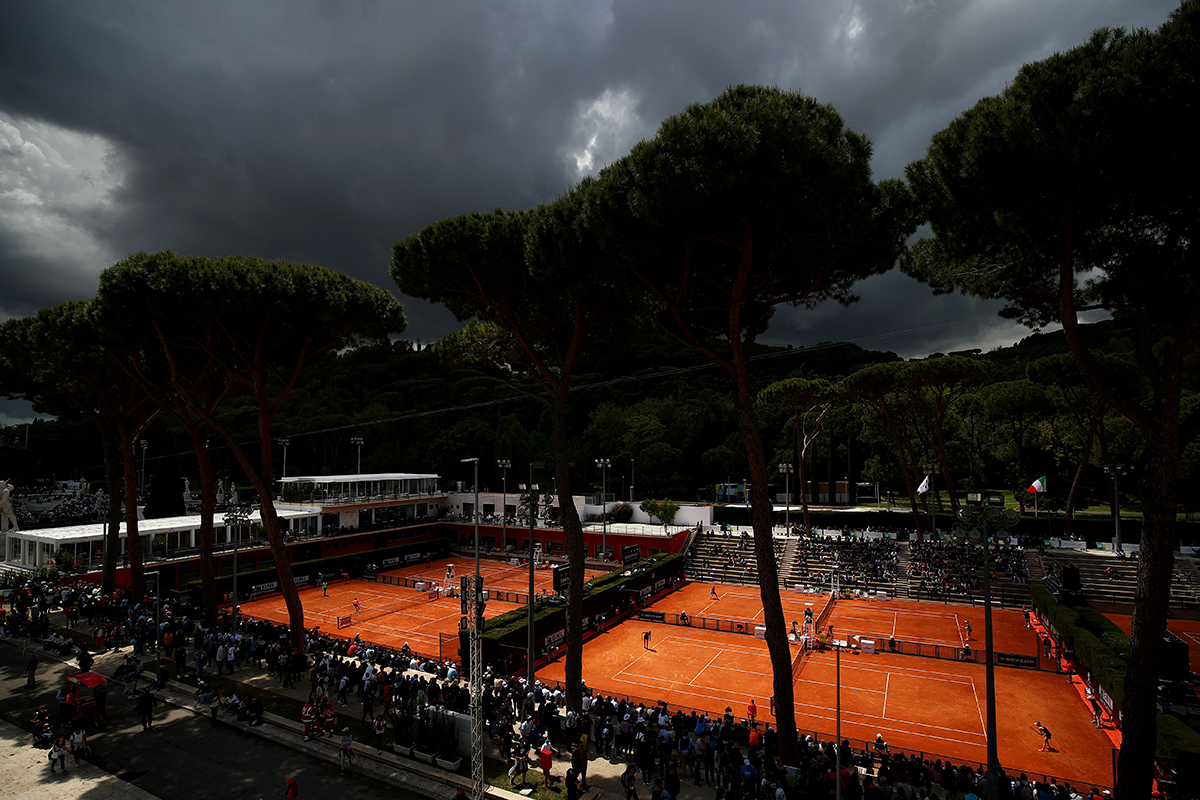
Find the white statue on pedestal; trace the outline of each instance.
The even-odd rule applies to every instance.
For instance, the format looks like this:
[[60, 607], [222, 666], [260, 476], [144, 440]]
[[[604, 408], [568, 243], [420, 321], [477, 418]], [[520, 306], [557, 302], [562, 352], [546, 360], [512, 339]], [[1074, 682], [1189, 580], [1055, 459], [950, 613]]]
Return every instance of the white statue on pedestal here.
[[0, 481], [0, 534], [12, 530], [14, 531], [19, 529], [16, 517], [11, 501], [11, 493], [16, 489], [13, 485], [8, 483], [7, 478]]

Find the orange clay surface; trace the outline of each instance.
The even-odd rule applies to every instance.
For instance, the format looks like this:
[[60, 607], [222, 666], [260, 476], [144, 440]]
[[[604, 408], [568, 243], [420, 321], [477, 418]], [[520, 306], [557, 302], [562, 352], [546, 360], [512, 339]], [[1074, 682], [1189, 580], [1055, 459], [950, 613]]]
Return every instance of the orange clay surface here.
[[[755, 699], [760, 719], [771, 720], [772, 674], [765, 642], [751, 635], [635, 620], [625, 622], [584, 645], [584, 675], [589, 686], [602, 693], [718, 713], [731, 706], [738, 717], [745, 717], [748, 700]], [[841, 657], [842, 737], [870, 742], [880, 732], [893, 748], [978, 764], [986, 760], [984, 665], [888, 653], [868, 655], [846, 650]], [[1008, 771], [1059, 777], [1070, 782], [1111, 785], [1111, 744], [1105, 733], [1092, 727], [1090, 714], [1076, 691], [1056, 672], [996, 667], [999, 756]], [[831, 617], [838, 639], [857, 634], [878, 637], [895, 626], [897, 638], [961, 645], [964, 619], [971, 619], [976, 639], [983, 639], [982, 609], [930, 603], [839, 601]], [[837, 663], [834, 652], [810, 654], [794, 687], [798, 728], [832, 739], [836, 728]], [[755, 591], [740, 587], [717, 587], [723, 614], [705, 604], [711, 584], [692, 584], [651, 607], [671, 614], [684, 609], [691, 617], [761, 620], [761, 603], [754, 614]], [[1032, 653], [1037, 644], [1019, 612], [993, 610], [997, 651]], [[785, 616], [802, 618], [804, 602], [814, 602], [818, 614], [825, 598], [784, 592]], [[1052, 752], [1038, 752], [1041, 742], [1030, 726], [1038, 719], [1053, 731]], [[564, 666], [560, 660], [538, 672], [544, 683], [564, 680]], [[643, 649], [643, 633], [651, 632], [651, 650]]]
[[[344, 583], [338, 579], [329, 583], [327, 597], [319, 587], [304, 590], [300, 595], [305, 615], [305, 627], [319, 626], [323, 632], [351, 638], [358, 634], [368, 641], [397, 648], [407, 642], [415, 652], [428, 656], [458, 657], [457, 631], [461, 612], [461, 603], [458, 597], [443, 597], [430, 601], [428, 592], [389, 584], [354, 580]], [[449, 557], [379, 573], [383, 575], [398, 576], [445, 585], [447, 566], [453, 563], [456, 573], [451, 584], [458, 586], [461, 575], [474, 575], [473, 558]], [[526, 593], [528, 589], [528, 567], [512, 566], [505, 562], [481, 560], [480, 569], [485, 589]], [[243, 603], [242, 610], [246, 616], [287, 624], [288, 616], [282, 597], [275, 596], [263, 600]], [[487, 604], [485, 615], [489, 619], [524, 605], [492, 599]], [[549, 569], [535, 570], [535, 592], [550, 591], [553, 576]], [[337, 630], [336, 619], [349, 614], [354, 622], [348, 627]], [[441, 652], [440, 641], [447, 637], [454, 637]], [[585, 574], [588, 579], [602, 573], [589, 570]], [[353, 602], [357, 598], [362, 612], [355, 612]], [[374, 618], [358, 621], [358, 616]]]
[[[1168, 630], [1181, 638], [1189, 647], [1190, 670], [1194, 672], [1200, 671], [1200, 620], [1170, 619], [1166, 621]], [[1119, 626], [1126, 634], [1131, 634], [1132, 615], [1112, 613], [1107, 613], [1104, 615]]]
[[[961, 648], [966, 642], [966, 621], [972, 626], [971, 647], [977, 650], [984, 647], [984, 608], [930, 602], [854, 600], [839, 600], [831, 617], [825, 624], [834, 623], [838, 639], [847, 635], [875, 639], [882, 649], [891, 635], [898, 640]], [[653, 606], [653, 610], [669, 613], [685, 612], [691, 617], [763, 623], [762, 602], [756, 587], [716, 585], [718, 600], [711, 599], [712, 584], [693, 583], [664, 598]], [[994, 649], [999, 652], [1038, 655], [1037, 633], [1024, 627], [1024, 618], [1020, 611], [993, 608]], [[780, 592], [785, 619], [790, 627], [794, 620], [802, 627], [804, 608], [811, 607], [815, 616], [820, 613], [828, 596], [785, 591]], [[1053, 669], [1053, 660], [1045, 660], [1041, 666]]]

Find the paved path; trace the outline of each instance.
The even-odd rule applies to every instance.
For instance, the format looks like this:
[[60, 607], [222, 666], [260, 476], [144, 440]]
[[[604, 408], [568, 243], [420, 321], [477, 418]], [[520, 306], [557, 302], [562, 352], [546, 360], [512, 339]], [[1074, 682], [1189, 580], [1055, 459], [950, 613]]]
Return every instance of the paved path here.
[[[109, 694], [107, 723], [101, 731], [89, 734], [95, 754], [76, 770], [69, 755], [67, 777], [49, 773], [47, 751], [33, 747], [30, 733], [19, 727], [40, 704], [54, 711], [57, 687], [78, 668], [41, 657], [36, 689], [26, 689], [19, 642], [7, 641], [0, 645], [0, 789], [0, 798], [78, 797], [93, 800], [145, 800], [151, 796], [171, 800], [202, 800], [222, 798], [282, 798], [285, 778], [292, 777], [299, 783], [303, 800], [343, 800], [350, 793], [365, 800], [453, 796], [444, 786], [421, 793], [396, 787], [406, 779], [397, 756], [390, 761], [359, 758], [351, 775], [340, 775], [333, 746], [306, 746], [287, 730], [269, 725], [258, 728], [223, 721], [211, 727], [207, 714], [191, 707], [185, 694], [162, 693], [171, 702], [159, 703], [151, 731], [142, 731], [131, 701], [124, 699], [118, 685]], [[97, 660], [96, 670], [110, 675], [122, 655], [102, 654]]]

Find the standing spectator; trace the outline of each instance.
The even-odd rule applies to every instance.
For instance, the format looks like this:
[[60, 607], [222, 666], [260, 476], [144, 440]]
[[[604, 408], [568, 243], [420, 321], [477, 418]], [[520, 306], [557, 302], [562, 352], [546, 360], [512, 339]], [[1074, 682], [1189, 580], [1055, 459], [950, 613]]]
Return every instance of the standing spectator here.
[[143, 731], [152, 729], [152, 713], [157, 704], [157, 699], [153, 693], [152, 689], [147, 689], [137, 700], [135, 707], [143, 726]]
[[29, 651], [26, 656], [25, 671], [27, 679], [26, 686], [33, 689], [36, 683], [36, 672], [38, 665], [38, 661], [35, 653]]
[[211, 694], [209, 699], [210, 719], [210, 727], [215, 727], [218, 713], [221, 703], [221, 695], [220, 691], [214, 689]]
[[377, 751], [377, 755], [381, 754], [384, 736], [386, 732], [386, 721], [383, 714], [379, 714], [374, 717], [372, 723], [373, 731], [376, 737]]
[[553, 748], [548, 736], [543, 742], [539, 752], [540, 766], [543, 772], [545, 786], [550, 786], [555, 780], [551, 773], [552, 768]]
[[73, 756], [74, 766], [79, 767], [81, 757], [88, 755], [89, 751], [89, 747], [86, 734], [83, 731], [81, 725], [77, 724], [70, 738], [69, 745], [70, 750]]
[[625, 800], [638, 800], [637, 787], [637, 774], [635, 765], [630, 762], [621, 777], [621, 784], [624, 790], [624, 796]]
[[348, 766], [352, 766], [353, 752], [352, 746], [353, 740], [349, 727], [344, 727], [340, 739], [339, 750], [340, 748], [339, 757], [341, 773], [344, 774]]
[[336, 723], [336, 711], [334, 710], [333, 703], [327, 699], [324, 701], [323, 720], [323, 730], [324, 734], [331, 738], [333, 737]]
[[1103, 708], [1096, 696], [1089, 691], [1088, 697], [1093, 713], [1093, 726], [1098, 729], [1103, 729]]
[[[588, 760], [586, 746], [582, 741], [575, 746], [572, 758], [572, 768], [579, 781], [579, 788], [586, 792], [588, 791], [587, 778]], [[570, 791], [572, 782], [571, 778], [567, 779], [568, 792]]]
[[55, 762], [57, 761], [59, 766], [62, 770], [62, 774], [66, 774], [65, 760], [67, 749], [64, 738], [60, 736], [53, 743], [49, 752], [50, 770], [52, 773], [56, 773]]
[[299, 790], [297, 782], [294, 778], [288, 778], [285, 782], [285, 800], [298, 800], [299, 796]]

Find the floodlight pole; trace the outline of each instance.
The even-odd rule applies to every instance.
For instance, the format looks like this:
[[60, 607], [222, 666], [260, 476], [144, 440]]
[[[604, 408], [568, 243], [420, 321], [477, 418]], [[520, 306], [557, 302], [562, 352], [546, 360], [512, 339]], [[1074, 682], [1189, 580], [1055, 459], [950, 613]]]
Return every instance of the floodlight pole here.
[[228, 507], [224, 520], [228, 536], [232, 538], [234, 546], [234, 550], [232, 585], [232, 600], [231, 613], [233, 621], [233, 632], [237, 632], [239, 628], [239, 623], [237, 611], [238, 607], [238, 553], [240, 545], [240, 524], [249, 521], [249, 509], [238, 505]]
[[842, 796], [841, 781], [842, 764], [841, 759], [841, 692], [840, 669], [840, 648], [834, 639], [834, 624], [829, 624], [830, 645], [835, 649], [836, 667], [836, 720], [835, 765], [836, 773], [835, 778], [836, 800], [841, 800]]
[[1123, 552], [1123, 547], [1121, 535], [1121, 525], [1120, 510], [1118, 488], [1118, 478], [1129, 473], [1129, 467], [1121, 464], [1111, 464], [1104, 467], [1105, 471], [1112, 477], [1113, 485], [1114, 515], [1115, 550], [1119, 553]]
[[484, 800], [483, 770], [482, 669], [482, 636], [484, 604], [480, 569], [479, 496], [479, 458], [461, 459], [461, 463], [474, 463], [474, 550], [475, 572], [472, 591], [474, 625], [471, 632], [470, 655], [471, 766], [472, 770], [473, 799]]
[[289, 443], [289, 439], [285, 438], [281, 438], [276, 440], [277, 443], [282, 446], [283, 451], [282, 472], [282, 478], [287, 478], [287, 452]]
[[502, 524], [501, 550], [506, 550], [507, 546], [507, 538], [506, 489], [507, 469], [512, 467], [511, 461], [506, 459], [497, 460], [497, 465], [502, 471], [502, 506], [501, 510]]
[[357, 474], [361, 474], [361, 451], [364, 441], [362, 437], [351, 437], [351, 444], [357, 447]]
[[985, 660], [986, 700], [986, 729], [988, 768], [986, 779], [989, 797], [999, 797], [1000, 764], [998, 756], [994, 664], [993, 633], [991, 607], [991, 571], [990, 567], [991, 547], [990, 539], [993, 531], [999, 534], [1012, 528], [1020, 521], [1020, 513], [1014, 509], [1001, 509], [997, 508], [977, 509], [970, 506], [963, 506], [957, 512], [959, 523], [952, 530], [952, 539], [972, 545], [982, 545], [984, 557]]
[[784, 462], [779, 464], [779, 472], [785, 476], [785, 528], [790, 528], [790, 475], [794, 469], [792, 462]]
[[611, 464], [611, 460], [606, 458], [596, 459], [596, 464], [601, 467], [602, 471], [601, 503], [602, 507], [602, 544], [601, 557], [606, 558], [607, 551], [606, 544], [607, 518], [607, 512], [605, 496], [606, 482], [606, 470]]
[[142, 439], [140, 443], [141, 444], [142, 456], [141, 483], [140, 491], [144, 492], [146, 487], [146, 477], [145, 472], [146, 454], [148, 446], [148, 442], [146, 439]]

